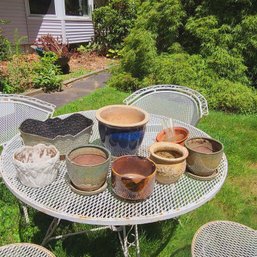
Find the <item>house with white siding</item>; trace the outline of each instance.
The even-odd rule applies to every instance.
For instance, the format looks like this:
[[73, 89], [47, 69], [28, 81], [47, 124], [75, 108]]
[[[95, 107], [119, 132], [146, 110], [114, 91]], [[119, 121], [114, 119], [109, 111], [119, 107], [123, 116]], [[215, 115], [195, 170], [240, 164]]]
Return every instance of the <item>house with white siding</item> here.
[[14, 35], [16, 30], [19, 36], [19, 37], [24, 36], [27, 38], [21, 43], [26, 44], [32, 44], [39, 36], [48, 34], [48, 33], [54, 36], [62, 36], [63, 41], [70, 44], [75, 43], [90, 42], [94, 34], [94, 32], [91, 15], [93, 7], [94, 0], [0, 0], [0, 18], [9, 21], [8, 23], [2, 26], [4, 36], [6, 36], [9, 40], [14, 41]]

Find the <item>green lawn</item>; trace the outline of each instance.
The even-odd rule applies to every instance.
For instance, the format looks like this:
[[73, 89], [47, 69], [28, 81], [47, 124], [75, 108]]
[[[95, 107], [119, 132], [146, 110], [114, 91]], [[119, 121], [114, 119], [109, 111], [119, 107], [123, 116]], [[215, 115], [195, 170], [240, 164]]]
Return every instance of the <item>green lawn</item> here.
[[[234, 115], [211, 111], [208, 117], [201, 120], [198, 127], [206, 132], [213, 137], [224, 143], [225, 149], [229, 164], [229, 173], [224, 185], [216, 197], [206, 204], [196, 210], [184, 215], [180, 217], [179, 222], [176, 220], [172, 220], [145, 225], [139, 227], [141, 248], [142, 256], [179, 257], [189, 257], [192, 238], [197, 229], [203, 224], [209, 221], [220, 219], [224, 219], [236, 221], [257, 229], [257, 217], [256, 213], [257, 205], [257, 146], [256, 142], [257, 134], [257, 117], [253, 115], [246, 116], [242, 115]], [[40, 243], [50, 221], [49, 217], [30, 208], [31, 225], [25, 225], [22, 217], [20, 216], [18, 203], [14, 196], [6, 189], [4, 185], [0, 185], [0, 218], [1, 222], [0, 231], [0, 244], [3, 245], [9, 243], [23, 241], [29, 241]], [[118, 256], [122, 256], [117, 236], [114, 232], [107, 231], [92, 234], [76, 236], [64, 240], [54, 241], [47, 246], [59, 257], [99, 257], [104, 256], [109, 257]], [[106, 87], [98, 90], [92, 94], [58, 109], [55, 115], [71, 112], [90, 109], [95, 109], [108, 104], [120, 103], [128, 95], [111, 88]], [[58, 230], [65, 231], [75, 231], [85, 227], [85, 225], [76, 224], [72, 224], [68, 222], [63, 222]]]

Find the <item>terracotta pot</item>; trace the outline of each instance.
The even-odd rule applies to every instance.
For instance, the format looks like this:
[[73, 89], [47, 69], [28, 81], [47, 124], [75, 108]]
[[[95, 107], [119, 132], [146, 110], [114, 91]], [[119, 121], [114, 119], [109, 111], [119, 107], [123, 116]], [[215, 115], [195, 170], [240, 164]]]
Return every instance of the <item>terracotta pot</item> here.
[[123, 156], [118, 158], [113, 162], [112, 167], [112, 172], [111, 177], [113, 190], [115, 194], [122, 198], [129, 200], [143, 200], [150, 196], [152, 192], [154, 187], [156, 171], [156, 167], [154, 163], [150, 160], [146, 158], [137, 156]]
[[88, 191], [93, 191], [99, 189], [105, 183], [110, 164], [111, 159], [111, 155], [109, 151], [102, 147], [94, 145], [86, 145], [72, 150], [66, 157], [67, 172], [71, 181], [75, 187], [81, 190]]
[[186, 148], [178, 144], [171, 143], [167, 142], [158, 142], [151, 145], [150, 149], [150, 159], [155, 162], [157, 170], [156, 180], [160, 183], [165, 184], [175, 183], [181, 176], [184, 172], [186, 168], [186, 159], [188, 155], [188, 152]]
[[214, 139], [202, 137], [196, 137], [194, 138], [188, 139], [185, 143], [185, 147], [189, 150], [189, 155], [187, 159], [187, 164], [190, 171], [199, 176], [209, 176], [213, 174], [218, 167], [223, 155], [224, 146], [218, 141]]
[[16, 168], [17, 172], [17, 176], [21, 182], [23, 184], [30, 187], [43, 187], [52, 183], [56, 178], [58, 173], [58, 169], [57, 169], [59, 162], [60, 155], [58, 150], [52, 145], [38, 144], [34, 146], [24, 146], [15, 151], [13, 158], [13, 162]]
[[[174, 127], [174, 135], [171, 142], [174, 143], [184, 145], [185, 140], [189, 137], [189, 132], [186, 128], [182, 127]], [[165, 130], [163, 130], [157, 135], [156, 140], [158, 142], [167, 142], [167, 138]]]
[[123, 105], [111, 105], [99, 109], [96, 113], [96, 117], [99, 122], [98, 126], [101, 140], [105, 147], [115, 156], [128, 155], [132, 155], [136, 153], [142, 142], [145, 132], [145, 126], [149, 119], [149, 114], [139, 108], [131, 106]]

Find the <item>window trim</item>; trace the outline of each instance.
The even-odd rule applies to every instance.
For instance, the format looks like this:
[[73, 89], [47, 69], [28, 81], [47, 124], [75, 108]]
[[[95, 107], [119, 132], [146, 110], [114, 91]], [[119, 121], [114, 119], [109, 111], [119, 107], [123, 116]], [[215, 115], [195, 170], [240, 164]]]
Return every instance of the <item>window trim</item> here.
[[63, 0], [64, 6], [64, 18], [68, 20], [91, 20], [92, 8], [92, 1], [88, 0], [84, 0], [87, 1], [89, 13], [86, 15], [81, 16], [77, 15], [66, 15], [66, 9], [65, 0]]
[[30, 9], [29, 0], [26, 0], [25, 2], [25, 6], [27, 17], [32, 18], [57, 18], [56, 2], [57, 1], [53, 0], [54, 2], [55, 10], [55, 14], [32, 14], [30, 13]]

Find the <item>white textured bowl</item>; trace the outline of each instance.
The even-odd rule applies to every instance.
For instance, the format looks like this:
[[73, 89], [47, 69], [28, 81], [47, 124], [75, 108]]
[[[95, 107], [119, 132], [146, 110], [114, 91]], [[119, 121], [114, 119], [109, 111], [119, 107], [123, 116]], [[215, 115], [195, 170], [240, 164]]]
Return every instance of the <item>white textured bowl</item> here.
[[52, 145], [38, 144], [34, 146], [24, 146], [15, 151], [13, 158], [13, 162], [16, 168], [17, 172], [17, 176], [20, 180], [22, 184], [31, 187], [42, 187], [48, 185], [53, 182], [56, 178], [58, 172], [57, 167], [59, 163], [60, 154], [56, 147]]

